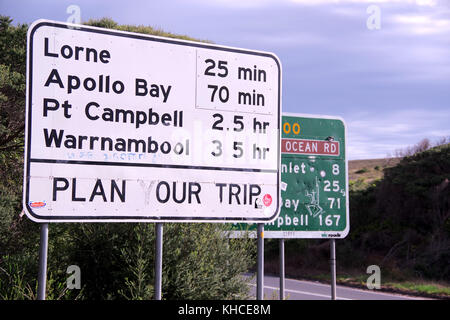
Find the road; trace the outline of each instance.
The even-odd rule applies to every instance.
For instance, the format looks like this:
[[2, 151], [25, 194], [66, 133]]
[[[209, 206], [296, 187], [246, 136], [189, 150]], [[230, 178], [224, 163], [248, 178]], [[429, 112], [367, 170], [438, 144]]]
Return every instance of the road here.
[[[285, 298], [288, 300], [330, 300], [331, 292], [330, 285], [316, 282], [290, 279], [285, 279]], [[336, 291], [337, 300], [421, 300], [426, 298], [421, 298], [396, 294], [382, 292], [374, 290], [365, 290], [337, 285]], [[279, 278], [274, 276], [266, 276], [264, 278], [264, 299], [279, 299]], [[256, 277], [253, 278], [251, 288], [253, 296], [256, 296]]]

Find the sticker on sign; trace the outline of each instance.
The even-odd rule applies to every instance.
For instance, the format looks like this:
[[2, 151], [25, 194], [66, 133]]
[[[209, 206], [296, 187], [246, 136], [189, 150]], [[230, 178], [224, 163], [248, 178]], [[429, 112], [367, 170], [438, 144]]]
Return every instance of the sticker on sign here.
[[281, 106], [281, 64], [276, 56], [270, 53], [77, 25], [39, 19], [31, 25], [28, 31], [27, 56], [27, 89], [24, 186], [23, 205], [29, 218], [38, 222], [128, 221], [169, 222], [268, 222], [277, 218], [280, 201], [280, 128]]

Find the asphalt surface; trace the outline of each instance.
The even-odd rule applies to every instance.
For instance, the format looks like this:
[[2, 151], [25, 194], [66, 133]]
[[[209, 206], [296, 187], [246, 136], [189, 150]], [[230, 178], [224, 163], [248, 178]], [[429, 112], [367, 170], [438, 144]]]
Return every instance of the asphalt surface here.
[[[289, 279], [285, 278], [285, 299], [290, 300], [331, 300], [331, 285], [319, 283], [318, 282]], [[355, 288], [340, 286], [336, 286], [336, 295], [338, 300], [421, 300], [426, 298], [415, 297], [396, 294], [377, 291], [378, 290], [364, 290]], [[279, 277], [265, 275], [264, 280], [264, 299], [279, 299]], [[252, 278], [251, 294], [256, 297], [256, 277]]]

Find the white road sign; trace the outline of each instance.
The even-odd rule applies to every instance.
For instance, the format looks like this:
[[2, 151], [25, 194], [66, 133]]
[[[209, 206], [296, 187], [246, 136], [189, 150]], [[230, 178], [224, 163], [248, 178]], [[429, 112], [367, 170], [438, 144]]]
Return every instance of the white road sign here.
[[281, 85], [281, 66], [277, 57], [270, 53], [247, 50], [43, 20], [38, 20], [31, 25], [28, 32], [26, 132], [24, 188], [24, 208], [29, 218], [37, 222], [130, 221], [268, 222], [276, 218], [279, 208]]

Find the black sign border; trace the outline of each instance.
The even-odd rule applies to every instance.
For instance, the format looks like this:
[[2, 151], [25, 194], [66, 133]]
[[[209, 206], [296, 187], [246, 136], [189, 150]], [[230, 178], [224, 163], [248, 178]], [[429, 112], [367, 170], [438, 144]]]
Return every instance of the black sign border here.
[[[114, 30], [80, 26], [76, 26], [50, 21], [35, 22], [37, 23], [28, 32], [28, 44], [27, 57], [28, 61], [27, 80], [27, 101], [26, 138], [26, 154], [24, 182], [24, 201], [23, 205], [26, 213], [30, 215], [34, 221], [43, 223], [50, 222], [112, 222], [124, 222], [128, 221], [157, 222], [161, 221], [176, 222], [231, 222], [231, 221], [252, 223], [259, 222], [267, 222], [276, 218], [280, 211], [280, 177], [281, 155], [281, 134], [280, 130], [281, 122], [281, 66], [277, 57], [270, 53], [253, 51], [207, 44], [165, 38], [142, 34], [119, 32]], [[31, 133], [32, 121], [31, 117], [32, 99], [33, 50], [33, 38], [34, 34], [39, 28], [45, 26], [66, 29], [74, 29], [78, 31], [89, 32], [135, 39], [166, 43], [208, 49], [268, 57], [273, 59], [276, 63], [278, 68], [278, 123], [277, 125], [279, 146], [278, 144], [277, 193], [277, 208], [272, 216], [265, 218], [205, 217], [186, 217], [168, 216], [164, 217], [152, 216], [61, 216], [53, 215], [49, 216], [37, 215], [35, 214], [29, 204], [30, 162], [49, 163], [80, 164], [85, 165], [100, 165], [99, 163], [92, 163], [88, 161], [72, 161], [37, 159], [30, 159], [31, 147]], [[256, 172], [272, 172], [275, 170], [268, 170], [241, 168], [233, 168], [211, 167], [144, 164], [143, 166], [160, 166], [168, 168], [208, 170], [218, 170]], [[114, 163], [106, 162], [101, 165], [124, 166], [131, 166], [131, 164], [123, 163]]]

